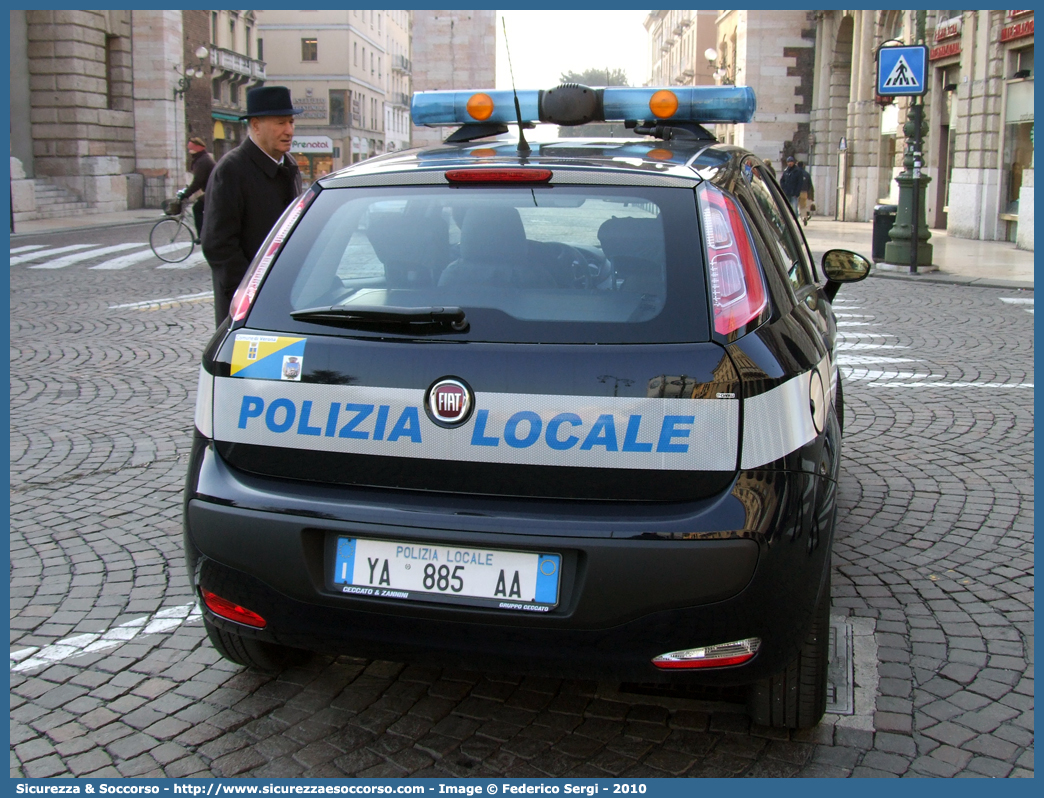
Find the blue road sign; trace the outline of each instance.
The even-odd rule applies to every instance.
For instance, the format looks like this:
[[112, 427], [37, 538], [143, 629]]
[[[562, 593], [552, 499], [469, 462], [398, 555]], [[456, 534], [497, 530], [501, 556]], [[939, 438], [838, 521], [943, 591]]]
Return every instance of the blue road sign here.
[[922, 44], [912, 46], [888, 46], [880, 48], [878, 56], [877, 85], [877, 94], [883, 96], [905, 96], [924, 95], [927, 90], [926, 78], [928, 59], [928, 48]]

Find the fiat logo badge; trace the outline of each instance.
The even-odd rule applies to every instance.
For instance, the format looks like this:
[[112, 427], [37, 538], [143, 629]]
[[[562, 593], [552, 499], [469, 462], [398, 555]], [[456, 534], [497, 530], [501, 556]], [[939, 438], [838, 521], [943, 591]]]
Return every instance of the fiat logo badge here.
[[444, 378], [436, 382], [428, 389], [425, 401], [425, 410], [430, 419], [437, 425], [447, 428], [457, 427], [467, 422], [472, 412], [474, 404], [473, 393], [467, 384], [457, 378]]

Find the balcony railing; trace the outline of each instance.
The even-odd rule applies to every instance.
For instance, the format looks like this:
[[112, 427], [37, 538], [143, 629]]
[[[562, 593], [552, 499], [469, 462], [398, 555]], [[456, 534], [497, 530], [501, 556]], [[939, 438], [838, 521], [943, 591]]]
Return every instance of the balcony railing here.
[[402, 55], [392, 55], [391, 67], [393, 71], [405, 73], [411, 73], [411, 60]]
[[212, 67], [249, 78], [260, 80], [265, 79], [265, 63], [224, 48], [213, 47], [210, 54]]
[[410, 97], [408, 94], [401, 92], [390, 92], [388, 96], [390, 102], [394, 105], [405, 107], [409, 107], [410, 103]]

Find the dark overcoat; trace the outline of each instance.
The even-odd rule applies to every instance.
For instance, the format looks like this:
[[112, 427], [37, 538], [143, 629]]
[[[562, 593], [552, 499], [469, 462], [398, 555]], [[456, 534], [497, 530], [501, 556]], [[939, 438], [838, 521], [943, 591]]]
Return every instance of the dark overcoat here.
[[202, 234], [203, 253], [213, 272], [215, 292], [215, 309], [219, 324], [227, 314], [229, 301], [251, 262], [273, 226], [286, 208], [303, 191], [300, 171], [292, 158], [286, 156], [279, 166], [248, 137], [240, 145], [220, 159], [210, 176], [205, 195], [205, 210]]

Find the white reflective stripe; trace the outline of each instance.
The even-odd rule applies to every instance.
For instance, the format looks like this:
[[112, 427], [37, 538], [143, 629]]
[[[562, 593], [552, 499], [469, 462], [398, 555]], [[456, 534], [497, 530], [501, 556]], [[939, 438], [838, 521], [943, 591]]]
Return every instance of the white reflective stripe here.
[[199, 370], [195, 411], [195, 427], [208, 439], [213, 439], [213, 408], [214, 378], [201, 365]]
[[[812, 417], [810, 387], [811, 375], [810, 371], [800, 374], [764, 393], [745, 399], [741, 469], [751, 469], [772, 463], [814, 440], [817, 436]], [[832, 378], [829, 360], [825, 357], [815, 368], [820, 371], [824, 385], [836, 386], [836, 378]]]
[[739, 401], [732, 399], [679, 399], [476, 393], [474, 414], [461, 428], [445, 429], [432, 423], [423, 409], [424, 391], [217, 377], [214, 381], [214, 437], [219, 440], [298, 449], [445, 460], [578, 467], [732, 471], [736, 468], [739, 427]]

